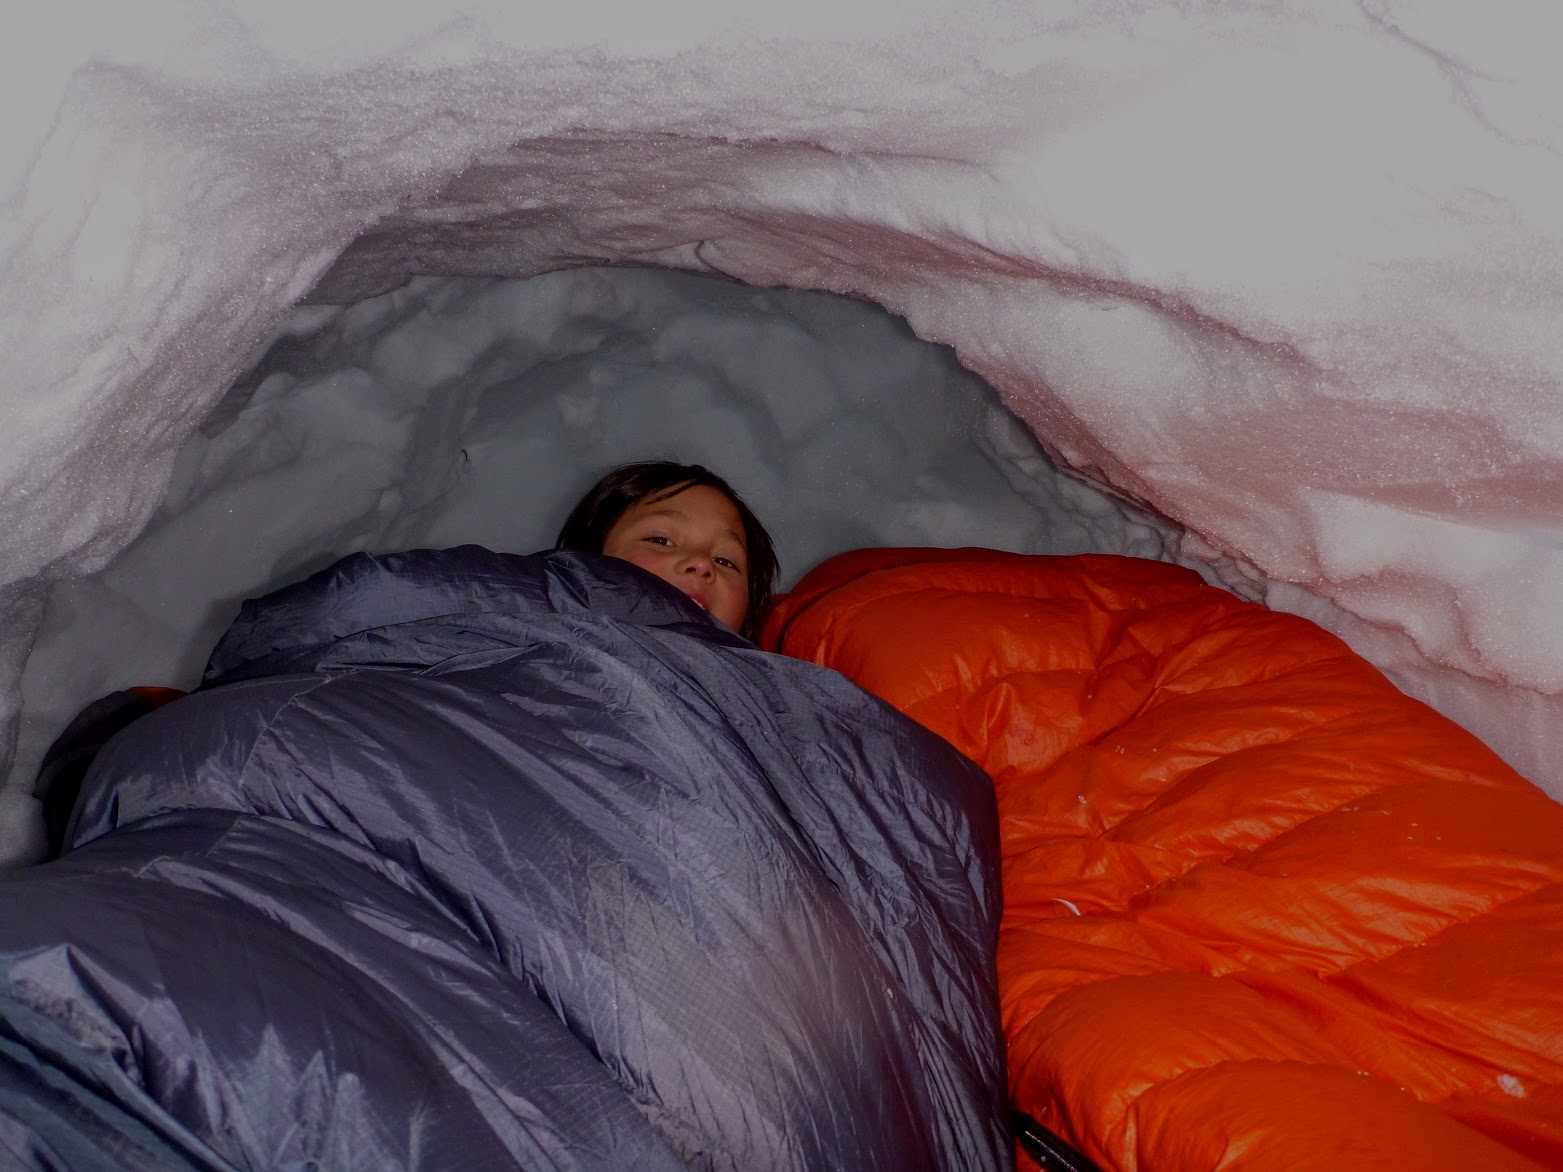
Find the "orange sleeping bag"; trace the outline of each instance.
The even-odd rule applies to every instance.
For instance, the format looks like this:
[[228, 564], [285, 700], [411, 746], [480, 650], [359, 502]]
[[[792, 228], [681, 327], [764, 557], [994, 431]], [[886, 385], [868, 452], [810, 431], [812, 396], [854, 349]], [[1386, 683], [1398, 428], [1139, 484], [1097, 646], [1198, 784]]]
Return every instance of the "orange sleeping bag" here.
[[775, 606], [763, 645], [837, 669], [951, 741], [993, 775], [1001, 818], [1005, 909], [997, 962], [1014, 1103], [1107, 1167], [1123, 1169], [1563, 1169], [1563, 810], [1458, 726], [1399, 692], [1374, 668], [1313, 623], [1238, 600], [1177, 566], [1116, 556], [1030, 557], [977, 550], [865, 550], [827, 561]]

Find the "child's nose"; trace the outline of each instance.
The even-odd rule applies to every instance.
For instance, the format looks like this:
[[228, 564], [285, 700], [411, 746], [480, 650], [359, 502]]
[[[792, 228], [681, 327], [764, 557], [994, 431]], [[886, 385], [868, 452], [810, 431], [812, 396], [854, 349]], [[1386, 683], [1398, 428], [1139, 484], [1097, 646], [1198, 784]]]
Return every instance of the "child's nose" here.
[[710, 558], [703, 554], [692, 554], [686, 560], [682, 568], [685, 573], [697, 573], [703, 576], [711, 576], [714, 572], [714, 566]]

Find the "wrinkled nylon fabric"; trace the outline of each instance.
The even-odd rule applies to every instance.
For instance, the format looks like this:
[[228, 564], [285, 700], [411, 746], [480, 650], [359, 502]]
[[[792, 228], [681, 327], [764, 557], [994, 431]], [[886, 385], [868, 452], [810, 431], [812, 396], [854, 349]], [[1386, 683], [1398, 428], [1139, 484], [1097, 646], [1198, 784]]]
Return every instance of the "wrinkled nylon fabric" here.
[[[113, 1126], [178, 1138], [190, 1167], [473, 1168], [990, 1168], [1008, 1165], [993, 957], [998, 915], [996, 820], [989, 780], [951, 747], [829, 671], [755, 650], [654, 577], [614, 560], [561, 551], [523, 558], [467, 547], [375, 558], [357, 554], [301, 584], [248, 604], [212, 656], [205, 689], [136, 723], [107, 747], [86, 779], [64, 859], [6, 880], [0, 893], [0, 990], [139, 1093], [97, 1092], [121, 1113]], [[20, 1109], [0, 1077], [13, 1132], [45, 1135], [48, 1113]]]
[[1563, 1166], [1563, 810], [1460, 728], [1402, 693], [1332, 636], [1306, 621], [1242, 602], [1173, 566], [1119, 557], [1027, 557], [977, 550], [880, 550], [841, 555], [811, 573], [769, 616], [762, 644], [839, 670], [957, 745], [992, 774], [1000, 808], [1005, 906], [998, 967], [1014, 1100], [1110, 1169], [1504, 1169]]

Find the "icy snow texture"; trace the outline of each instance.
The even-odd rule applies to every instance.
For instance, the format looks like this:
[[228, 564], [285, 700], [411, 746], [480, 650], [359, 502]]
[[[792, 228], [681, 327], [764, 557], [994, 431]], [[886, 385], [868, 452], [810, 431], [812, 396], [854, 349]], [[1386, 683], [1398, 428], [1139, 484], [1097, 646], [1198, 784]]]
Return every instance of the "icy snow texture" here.
[[107, 691], [144, 682], [194, 687], [209, 651], [243, 599], [294, 580], [352, 550], [386, 551], [472, 542], [521, 553], [550, 546], [568, 509], [602, 470], [633, 459], [668, 458], [704, 463], [725, 474], [768, 522], [790, 580], [833, 553], [869, 545], [974, 544], [1025, 551], [1076, 552], [1111, 547], [1154, 558], [1166, 552], [1165, 532], [1087, 485], [1057, 476], [1032, 438], [981, 381], [878, 307], [825, 294], [763, 290], [705, 277], [640, 269], [582, 269], [511, 282], [431, 279], [340, 312], [303, 309], [258, 369], [241, 381], [179, 454], [167, 496], [146, 530], [101, 573], [57, 583], [23, 680], [24, 710], [16, 773], [29, 777], [47, 744], [78, 708]]
[[15, 729], [16, 671], [41, 615], [41, 581], [98, 569], [139, 531], [161, 498], [176, 450], [319, 278], [318, 301], [351, 300], [395, 287], [408, 272], [522, 276], [599, 259], [716, 271], [747, 282], [852, 292], [903, 314], [921, 337], [954, 344], [1056, 456], [1187, 526], [1221, 573], [1343, 632], [1405, 685], [1457, 716], [1554, 793], [1563, 793], [1563, 500], [1563, 161], [1563, 77], [1552, 59], [1562, 16], [1552, 0], [1470, 5], [1450, 0], [1061, 4], [865, 0], [860, 4], [376, 2], [100, 0], [52, 5], [9, 22], [0, 64], [0, 388], [3, 729]]

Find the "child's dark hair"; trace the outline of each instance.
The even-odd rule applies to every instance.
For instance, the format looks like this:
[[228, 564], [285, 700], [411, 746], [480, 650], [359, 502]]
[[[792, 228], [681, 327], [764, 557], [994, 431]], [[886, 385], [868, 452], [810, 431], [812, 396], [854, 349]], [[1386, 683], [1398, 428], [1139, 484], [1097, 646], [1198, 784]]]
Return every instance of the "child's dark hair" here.
[[556, 541], [556, 548], [601, 552], [609, 532], [629, 507], [643, 501], [658, 501], [695, 486], [707, 486], [720, 492], [732, 502], [743, 523], [747, 569], [748, 607], [741, 633], [752, 640], [773, 590], [778, 564], [772, 540], [756, 516], [726, 481], [701, 465], [687, 465], [659, 460], [622, 465], [606, 473], [577, 503], [565, 521]]

